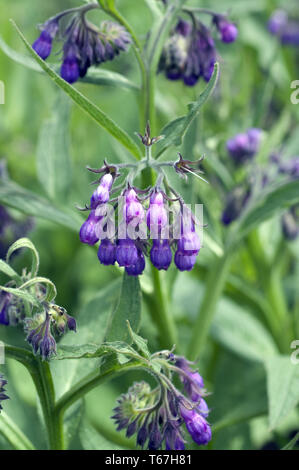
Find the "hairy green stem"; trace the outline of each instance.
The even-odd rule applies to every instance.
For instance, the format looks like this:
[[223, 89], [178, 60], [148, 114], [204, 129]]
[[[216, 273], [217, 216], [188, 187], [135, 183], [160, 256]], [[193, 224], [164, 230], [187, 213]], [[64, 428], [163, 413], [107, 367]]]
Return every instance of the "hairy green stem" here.
[[133, 361], [125, 364], [115, 366], [112, 368], [102, 373], [98, 369], [92, 372], [83, 378], [78, 382], [57, 401], [55, 409], [55, 413], [61, 418], [66, 410], [68, 408], [74, 403], [85, 395], [94, 388], [104, 382], [116, 376], [133, 369], [139, 369], [144, 367], [140, 361]]
[[62, 421], [55, 411], [55, 394], [53, 382], [49, 364], [36, 357], [30, 352], [24, 349], [8, 345], [5, 345], [5, 352], [8, 357], [16, 360], [24, 365], [30, 373], [38, 394], [48, 435], [49, 447], [52, 450], [61, 450], [64, 448], [63, 429]]

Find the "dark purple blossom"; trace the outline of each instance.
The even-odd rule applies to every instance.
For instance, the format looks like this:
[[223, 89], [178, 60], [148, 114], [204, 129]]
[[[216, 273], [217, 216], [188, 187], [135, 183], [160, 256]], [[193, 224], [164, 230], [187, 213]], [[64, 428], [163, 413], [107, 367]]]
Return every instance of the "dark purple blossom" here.
[[229, 21], [228, 20], [226, 16], [220, 15], [215, 15], [213, 19], [213, 21], [217, 28], [220, 34], [221, 40], [226, 43], [230, 43], [235, 41], [237, 38], [238, 34], [238, 30], [235, 24]]
[[81, 227], [80, 232], [80, 239], [82, 243], [85, 243], [90, 245], [94, 245], [99, 239], [96, 232], [96, 228], [97, 224], [101, 219], [101, 217], [97, 217], [94, 210], [92, 210], [89, 215], [87, 219], [83, 224]]
[[116, 260], [116, 245], [108, 239], [103, 239], [99, 247], [98, 252], [98, 258], [101, 263], [102, 264], [107, 266], [110, 265], [114, 265]]
[[94, 65], [98, 65], [108, 60], [111, 60], [122, 51], [126, 51], [130, 43], [132, 42], [130, 34], [119, 24], [109, 21], [103, 21], [99, 28], [92, 24], [86, 19], [85, 14], [91, 9], [98, 7], [94, 4], [88, 6], [84, 6], [76, 12], [64, 11], [45, 23], [42, 27], [42, 31], [40, 37], [34, 42], [32, 47], [40, 56], [44, 60], [48, 58], [52, 51], [53, 41], [57, 35], [58, 30], [63, 41], [63, 59], [61, 69], [61, 77], [69, 83], [73, 83], [85, 76], [90, 66]]
[[204, 417], [199, 413], [197, 409], [187, 409], [184, 405], [180, 405], [180, 411], [181, 415], [185, 422], [186, 427], [194, 442], [200, 445], [207, 445], [211, 439], [212, 435], [210, 426]]
[[134, 265], [126, 267], [126, 271], [128, 275], [133, 276], [137, 276], [142, 274], [145, 268], [145, 259], [143, 254], [141, 250], [138, 250], [137, 259], [136, 263]]
[[135, 266], [138, 260], [138, 251], [134, 241], [129, 238], [125, 238], [127, 239], [121, 239], [117, 241], [116, 255], [116, 259], [119, 265], [119, 266], [128, 268], [131, 267]]
[[59, 23], [55, 18], [54, 20], [50, 20], [44, 24], [41, 28], [42, 30], [40, 35], [33, 44], [32, 47], [39, 56], [44, 60], [48, 58], [51, 53], [53, 40], [55, 37], [59, 29]]
[[258, 151], [260, 146], [261, 138], [261, 129], [256, 128], [252, 128], [243, 133], [237, 134], [236, 136], [228, 140], [226, 145], [229, 153], [236, 163], [241, 164], [252, 158]]
[[9, 317], [9, 309], [11, 301], [12, 295], [9, 293], [4, 291], [0, 291], [0, 324], [8, 326], [10, 322]]
[[167, 270], [169, 267], [171, 263], [172, 259], [172, 252], [169, 244], [169, 240], [165, 239], [166, 240], [155, 239], [154, 238], [152, 247], [150, 253], [150, 258], [153, 265], [159, 270]]

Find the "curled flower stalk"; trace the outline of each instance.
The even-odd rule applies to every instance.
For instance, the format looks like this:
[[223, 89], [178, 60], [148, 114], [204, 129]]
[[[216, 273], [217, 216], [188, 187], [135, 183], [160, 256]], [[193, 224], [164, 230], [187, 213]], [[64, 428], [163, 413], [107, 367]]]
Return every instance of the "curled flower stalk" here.
[[[128, 392], [120, 396], [112, 418], [115, 422], [118, 431], [125, 429], [127, 438], [135, 434], [137, 446], [151, 450], [184, 450], [187, 443], [188, 434], [197, 445], [207, 445], [211, 438], [211, 427], [207, 420], [209, 410], [205, 399], [206, 393], [203, 380], [199, 373], [191, 368], [191, 363], [181, 356], [177, 356], [170, 351], [162, 351], [154, 354], [149, 358], [148, 366], [144, 366], [145, 370], [149, 366], [149, 371], [156, 378], [157, 386], [153, 389], [145, 382], [136, 382], [129, 388]], [[184, 392], [180, 391], [174, 384], [173, 380], [175, 375], [179, 377], [184, 387]]]

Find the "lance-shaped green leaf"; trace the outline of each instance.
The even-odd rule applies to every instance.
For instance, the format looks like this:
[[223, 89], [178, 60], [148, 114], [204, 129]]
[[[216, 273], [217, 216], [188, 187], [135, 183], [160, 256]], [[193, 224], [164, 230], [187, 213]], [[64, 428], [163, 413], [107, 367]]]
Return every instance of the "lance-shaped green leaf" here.
[[[78, 79], [80, 82], [92, 84], [96, 85], [111, 86], [125, 89], [138, 91], [139, 87], [131, 81], [119, 73], [108, 70], [95, 67], [90, 67], [86, 76]], [[39, 73], [44, 73], [44, 71], [34, 59], [13, 49], [5, 42], [0, 35], [0, 49], [11, 59], [15, 62], [29, 69]], [[51, 64], [51, 66], [56, 73], [59, 73], [60, 64]]]
[[40, 130], [37, 149], [37, 169], [38, 177], [46, 192], [51, 199], [55, 199], [65, 201], [71, 184], [72, 176], [72, 163], [70, 155], [69, 128], [70, 113], [71, 103], [69, 99], [63, 92], [59, 91], [58, 95], [55, 101], [52, 116], [43, 123]]
[[264, 221], [277, 214], [278, 215], [286, 209], [298, 203], [299, 203], [299, 186], [298, 181], [289, 181], [276, 185], [267, 187], [257, 195], [247, 209], [245, 209], [243, 214], [235, 226], [236, 237], [240, 240], [249, 232]]
[[21, 278], [17, 272], [8, 265], [10, 264], [8, 264], [2, 260], [0, 260], [0, 272], [4, 273], [4, 274], [18, 282], [22, 279]]
[[106, 337], [106, 341], [121, 341], [132, 342], [127, 326], [127, 321], [129, 321], [132, 329], [135, 331], [139, 330], [141, 315], [141, 292], [138, 277], [133, 276], [129, 276], [125, 273], [124, 273], [122, 286], [120, 294], [119, 302], [112, 316]]
[[34, 446], [19, 428], [15, 422], [4, 412], [1, 412], [0, 417], [0, 432], [12, 446], [16, 450], [35, 450]]
[[270, 358], [265, 362], [265, 364], [267, 375], [267, 384], [269, 407], [269, 423], [270, 429], [275, 429], [280, 423], [299, 403], [299, 364], [292, 362], [290, 356], [281, 356], [277, 355]]
[[177, 118], [169, 123], [162, 129], [161, 134], [165, 136], [163, 140], [162, 140], [156, 145], [160, 147], [158, 151], [158, 157], [169, 147], [172, 145], [177, 146], [181, 145], [184, 137], [194, 119], [196, 119], [199, 113], [201, 108], [211, 95], [217, 83], [219, 72], [219, 67], [218, 63], [215, 63], [213, 74], [209, 82], [204, 90], [200, 95], [197, 101], [193, 102], [188, 105], [188, 113], [184, 116]]
[[37, 274], [39, 267], [39, 255], [34, 245], [29, 238], [21, 238], [16, 241], [16, 242], [12, 244], [8, 250], [6, 257], [6, 260], [8, 264], [10, 259], [10, 258], [14, 252], [18, 250], [23, 248], [27, 248], [31, 251], [32, 257], [32, 263], [31, 272], [33, 277]]
[[12, 22], [13, 25], [26, 47], [32, 56], [47, 74], [54, 82], [58, 86], [66, 93], [70, 96], [73, 101], [109, 133], [138, 159], [142, 158], [140, 149], [127, 133], [122, 129], [98, 107], [87, 98], [79, 91], [64, 80], [44, 61], [36, 53], [32, 48], [20, 30], [14, 22]]
[[67, 212], [64, 210], [57, 207], [44, 198], [10, 181], [2, 181], [0, 188], [0, 201], [1, 203], [18, 210], [25, 214], [32, 215], [38, 218], [42, 218], [64, 226], [74, 231], [78, 231], [82, 222], [80, 217], [74, 210], [72, 214]]

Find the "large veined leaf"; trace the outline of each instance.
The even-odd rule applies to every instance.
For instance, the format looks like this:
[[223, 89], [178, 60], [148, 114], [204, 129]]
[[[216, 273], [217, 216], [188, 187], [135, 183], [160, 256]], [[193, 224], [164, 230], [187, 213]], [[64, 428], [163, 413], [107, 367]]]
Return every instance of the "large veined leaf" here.
[[0, 191], [0, 201], [1, 203], [18, 210], [25, 214], [32, 215], [38, 218], [42, 218], [64, 226], [74, 231], [78, 231], [82, 222], [80, 222], [81, 217], [74, 211], [72, 214], [64, 211], [53, 204], [44, 198], [20, 186], [13, 182], [4, 180], [6, 181], [1, 182]]
[[[54, 377], [58, 396], [68, 390], [72, 385], [94, 369], [99, 366], [100, 350], [98, 355], [95, 353], [100, 349], [101, 345], [104, 341], [110, 317], [116, 304], [120, 289], [120, 280], [119, 279], [109, 284], [109, 286], [99, 291], [99, 293], [83, 306], [78, 315], [73, 312], [68, 312], [72, 315], [76, 316], [77, 326], [77, 333], [70, 332], [58, 343], [58, 359], [69, 358], [62, 361], [51, 361], [51, 367]], [[78, 356], [82, 359], [76, 360]]]
[[112, 316], [106, 337], [106, 341], [132, 341], [128, 330], [127, 323], [129, 320], [132, 330], [136, 332], [139, 330], [141, 315], [141, 291], [138, 277], [133, 276], [129, 276], [124, 272], [122, 287], [118, 305]]
[[[99, 85], [119, 87], [126, 89], [138, 90], [138, 86], [119, 73], [104, 69], [94, 67], [90, 67], [87, 74], [84, 78], [79, 78], [79, 81], [92, 84]], [[5, 42], [0, 35], [0, 49], [10, 58], [15, 62], [20, 64], [31, 70], [41, 73], [44, 73], [43, 69], [38, 64], [35, 60], [28, 56], [24, 54], [18, 52], [13, 49]], [[59, 64], [53, 64], [53, 70], [57, 73], [59, 72], [60, 66]]]
[[73, 101], [109, 133], [138, 159], [142, 158], [140, 149], [127, 133], [122, 129], [107, 115], [74, 87], [61, 78], [51, 67], [36, 54], [22, 33], [13, 21], [12, 23], [27, 49], [32, 56], [57, 86], [61, 88], [64, 92], [70, 96]]
[[83, 446], [84, 450], [118, 450], [125, 449], [116, 444], [111, 442], [103, 436], [97, 432], [97, 430], [89, 423], [87, 419], [84, 419], [80, 427], [79, 433], [82, 446]]
[[198, 115], [201, 108], [211, 95], [217, 83], [219, 72], [219, 67], [218, 63], [215, 63], [213, 74], [209, 82], [203, 92], [199, 96], [198, 100], [189, 104], [188, 107], [188, 113], [184, 116], [177, 118], [169, 123], [162, 129], [161, 134], [165, 136], [163, 140], [162, 140], [156, 145], [160, 147], [158, 151], [158, 156], [160, 156], [169, 146], [173, 145], [178, 146], [182, 144], [182, 141], [191, 124]]
[[299, 365], [292, 362], [290, 356], [285, 356], [277, 355], [266, 360], [265, 364], [267, 375], [267, 385], [269, 405], [269, 423], [270, 429], [275, 429], [280, 423], [299, 403]]
[[292, 206], [299, 202], [299, 186], [298, 181], [287, 181], [289, 182], [282, 183], [277, 186], [267, 188], [258, 195], [250, 205], [247, 210], [244, 211], [243, 215], [239, 220], [235, 228], [237, 238], [240, 239], [262, 222]]
[[241, 307], [228, 300], [225, 299], [220, 301], [218, 309], [212, 324], [211, 333], [213, 337], [228, 349], [241, 356], [247, 359], [255, 361], [263, 361], [267, 358], [277, 354], [277, 348], [271, 336], [259, 321], [248, 313]]
[[71, 103], [68, 97], [60, 91], [55, 102], [52, 116], [43, 123], [40, 130], [37, 149], [37, 167], [38, 177], [50, 199], [59, 199], [65, 201], [71, 183], [72, 173], [72, 163], [70, 155], [69, 130], [70, 108]]

